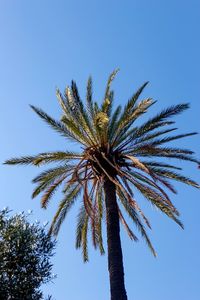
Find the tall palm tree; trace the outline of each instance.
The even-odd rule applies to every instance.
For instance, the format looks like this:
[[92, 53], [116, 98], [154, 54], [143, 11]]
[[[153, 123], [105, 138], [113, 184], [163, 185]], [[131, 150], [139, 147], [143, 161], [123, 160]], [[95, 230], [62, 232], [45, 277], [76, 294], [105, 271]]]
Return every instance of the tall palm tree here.
[[[71, 87], [67, 87], [63, 95], [57, 89], [57, 95], [62, 111], [61, 121], [56, 121], [41, 109], [31, 106], [34, 111], [49, 125], [66, 139], [80, 144], [80, 153], [69, 151], [46, 152], [33, 156], [28, 156], [7, 160], [6, 163], [13, 165], [18, 164], [39, 166], [55, 162], [56, 166], [41, 173], [32, 181], [37, 184], [33, 192], [33, 198], [42, 193], [41, 203], [42, 207], [46, 208], [51, 198], [58, 187], [62, 185], [64, 194], [50, 228], [50, 233], [57, 235], [62, 224], [67, 214], [77, 199], [82, 199], [80, 211], [78, 215], [76, 234], [76, 248], [82, 247], [84, 261], [88, 261], [88, 250], [87, 246], [88, 228], [91, 228], [93, 245], [103, 254], [104, 250], [102, 235], [102, 220], [105, 213], [106, 217], [107, 240], [108, 254], [108, 266], [110, 278], [111, 300], [123, 300], [127, 299], [124, 281], [124, 274], [120, 234], [120, 222], [122, 223], [131, 239], [137, 241], [138, 239], [129, 226], [122, 211], [121, 205], [138, 229], [155, 257], [156, 253], [146, 232], [146, 227], [151, 228], [150, 222], [143, 213], [135, 199], [133, 191], [137, 190], [152, 204], [183, 228], [182, 224], [178, 217], [179, 213], [171, 201], [166, 191], [177, 193], [171, 182], [175, 180], [197, 188], [200, 187], [195, 181], [178, 173], [180, 167], [169, 163], [169, 158], [173, 160], [184, 160], [200, 164], [191, 150], [164, 145], [172, 141], [194, 135], [196, 132], [181, 134], [167, 135], [178, 129], [170, 126], [175, 123], [170, 119], [189, 108], [189, 104], [180, 104], [167, 108], [141, 125], [135, 125], [138, 118], [144, 115], [155, 102], [150, 98], [138, 101], [140, 95], [148, 82], [144, 83], [128, 101], [124, 107], [118, 106], [112, 111], [114, 94], [110, 86], [118, 70], [115, 70], [108, 79], [104, 97], [101, 105], [93, 101], [92, 90], [92, 78], [88, 79], [87, 88], [86, 104], [84, 105], [81, 99], [75, 82], [71, 82]], [[154, 160], [156, 158], [168, 159], [168, 161]]]

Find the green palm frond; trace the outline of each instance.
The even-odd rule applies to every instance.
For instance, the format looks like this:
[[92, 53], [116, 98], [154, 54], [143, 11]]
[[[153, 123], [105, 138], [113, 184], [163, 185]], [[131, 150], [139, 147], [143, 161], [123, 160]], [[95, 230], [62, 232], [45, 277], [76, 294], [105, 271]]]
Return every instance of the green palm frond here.
[[181, 222], [175, 215], [174, 211], [170, 206], [166, 204], [162, 196], [158, 194], [155, 190], [151, 189], [145, 185], [138, 182], [135, 182], [135, 186], [143, 195], [146, 199], [150, 200], [151, 203], [164, 213], [170, 218], [174, 220], [181, 228], [183, 228], [183, 224]]
[[112, 107], [114, 95], [114, 92], [110, 90], [111, 85], [113, 80], [114, 80], [116, 76], [119, 71], [119, 69], [115, 69], [110, 75], [107, 82], [105, 93], [104, 99], [102, 103], [101, 110], [101, 111], [105, 113], [110, 117], [112, 111]]
[[65, 178], [66, 180], [66, 176], [62, 176], [64, 177], [59, 178], [52, 183], [46, 190], [41, 199], [41, 207], [46, 209], [49, 202], [55, 192], [62, 183]]
[[140, 157], [140, 153], [142, 154], [146, 152], [153, 153], [160, 155], [164, 155], [179, 154], [191, 155], [195, 153], [194, 152], [188, 149], [179, 148], [165, 147], [157, 147], [152, 143], [147, 143], [149, 144], [144, 144], [139, 146], [131, 147], [128, 149], [123, 151], [124, 155], [127, 154], [125, 155], [132, 153], [130, 154], [135, 154]]
[[190, 133], [184, 134], [168, 137], [164, 137], [166, 138], [160, 139], [155, 140], [150, 144], [155, 146], [170, 142], [174, 140], [175, 140], [183, 138], [190, 136], [192, 136], [198, 134], [197, 132], [194, 132]]
[[[37, 183], [37, 185], [33, 191], [32, 196], [32, 198], [34, 198], [44, 191], [46, 190], [47, 195], [49, 191], [50, 194], [50, 198], [53, 195], [54, 191], [57, 187], [56, 182], [59, 182], [61, 178], [65, 179], [72, 174], [71, 168], [68, 166], [63, 166], [58, 168], [50, 169], [48, 170], [43, 172], [33, 179], [33, 183]], [[57, 184], [60, 185], [63, 181], [62, 179], [60, 183]], [[54, 186], [55, 184], [55, 189], [53, 188]], [[50, 192], [51, 190], [52, 188], [52, 193]]]
[[59, 133], [63, 136], [73, 141], [75, 141], [87, 146], [87, 142], [84, 140], [84, 136], [81, 137], [83, 138], [79, 138], [74, 132], [69, 130], [60, 122], [55, 120], [46, 113], [40, 109], [35, 107], [31, 105], [31, 107], [46, 123], [53, 129]]
[[170, 118], [176, 115], [180, 114], [186, 110], [190, 108], [189, 103], [181, 103], [183, 104], [174, 105], [167, 108], [163, 110], [158, 114], [154, 117], [148, 120], [141, 128], [143, 128], [143, 132], [146, 128], [146, 130], [153, 124], [154, 124], [165, 121], [169, 118]]
[[86, 217], [87, 217], [87, 212], [86, 212], [84, 204], [81, 207], [81, 208], [77, 217], [77, 221], [76, 234], [76, 247], [77, 249], [81, 247], [82, 243], [82, 232]]
[[97, 221], [97, 226], [98, 240], [98, 244], [101, 255], [103, 255], [105, 252], [103, 243], [102, 232], [102, 221], [100, 217], [100, 215]]
[[120, 209], [119, 210], [119, 206], [118, 208], [119, 218], [121, 222], [124, 226], [124, 227], [128, 234], [131, 240], [138, 241], [138, 239], [131, 229], [130, 228], [127, 223], [123, 216], [123, 215]]
[[137, 213], [135, 209], [131, 206], [130, 205], [125, 195], [118, 189], [117, 188], [117, 193], [120, 201], [131, 219], [139, 231], [146, 242], [149, 248], [155, 257], [157, 256], [156, 252], [152, 245], [150, 240], [146, 232], [145, 228], [140, 219], [140, 218]]
[[103, 190], [103, 186], [100, 182], [97, 186], [96, 191], [95, 200], [97, 204], [96, 208], [97, 210], [97, 225], [98, 241], [98, 245], [100, 252], [103, 255], [105, 253], [103, 241], [102, 232], [102, 221], [104, 217], [104, 201]]
[[75, 82], [73, 80], [72, 83], [71, 87], [72, 93], [75, 99], [78, 104], [75, 111], [78, 116], [78, 121], [83, 128], [83, 129], [86, 134], [93, 142], [94, 143], [96, 143], [96, 136], [94, 132], [93, 124], [91, 121], [90, 115], [88, 114], [87, 109], [85, 109], [82, 101], [79, 95], [78, 89]]
[[149, 168], [156, 174], [163, 177], [169, 178], [173, 180], [179, 181], [188, 185], [190, 185], [197, 188], [200, 188], [200, 185], [198, 183], [191, 179], [175, 172], [170, 171], [165, 169], [156, 168], [154, 167]]
[[149, 167], [151, 166], [154, 167], [167, 168], [171, 169], [182, 170], [182, 168], [169, 164], [160, 162], [150, 161], [141, 161], [141, 162]]
[[109, 100], [109, 104], [107, 110], [106, 108], [106, 112], [109, 118], [109, 120], [112, 115], [113, 106], [114, 100], [114, 92], [112, 89], [109, 94], [107, 99]]
[[144, 89], [148, 83], [149, 82], [145, 82], [133, 95], [127, 103], [124, 108], [124, 110], [122, 114], [120, 119], [119, 124], [123, 122], [133, 111], [135, 109], [135, 105], [139, 97]]
[[94, 117], [94, 114], [93, 99], [92, 81], [92, 80], [91, 76], [90, 76], [87, 83], [87, 87], [86, 102], [86, 107], [89, 114], [89, 116], [93, 121]]
[[158, 114], [154, 117], [149, 119], [149, 120], [139, 127], [135, 133], [136, 136], [139, 137], [157, 128], [172, 124], [175, 122], [171, 121], [167, 120], [167, 119], [172, 117], [181, 113], [189, 108], [189, 104], [187, 103], [182, 103], [184, 104], [179, 104], [175, 106], [168, 107], [167, 109], [163, 110]]
[[82, 232], [82, 248], [83, 258], [84, 262], [87, 262], [89, 260], [88, 255], [88, 224], [89, 216], [87, 215], [85, 219], [85, 220]]
[[[57, 90], [57, 97], [63, 111], [63, 115], [61, 119], [61, 120], [66, 126], [69, 131], [71, 131], [81, 138], [82, 138], [83, 133], [86, 133], [87, 137], [87, 141], [89, 138], [89, 144], [94, 138], [93, 130], [89, 119], [89, 117], [84, 109], [82, 102], [80, 99], [77, 87], [76, 86], [75, 82], [72, 81], [72, 89], [67, 88], [67, 98], [68, 100], [66, 101], [59, 90]], [[69, 100], [69, 97], [74, 100]], [[74, 102], [72, 106], [71, 101]]]
[[[155, 194], [153, 195], [162, 201], [163, 201], [171, 207], [174, 213], [179, 214], [178, 212], [172, 204], [169, 197], [165, 191], [164, 190], [157, 182], [158, 181], [162, 182], [170, 191], [176, 192], [172, 186], [172, 185], [167, 182], [168, 181], [160, 180], [160, 178], [151, 173], [151, 176], [153, 179], [142, 174], [136, 171], [133, 172], [129, 171], [128, 171], [124, 173], [128, 180], [135, 186], [135, 184], [137, 184], [138, 179], [139, 181], [139, 183], [144, 184], [144, 183], [148, 185], [149, 191], [153, 187], [154, 190], [151, 191]], [[160, 195], [159, 193], [161, 193], [161, 197], [160, 199]], [[137, 181], [134, 180], [136, 179]]]
[[19, 164], [22, 165], [29, 165], [33, 164], [34, 166], [34, 163], [33, 163], [38, 156], [38, 155], [34, 156], [25, 156], [18, 158], [12, 158], [5, 161], [4, 164], [13, 165]]
[[63, 165], [46, 170], [42, 172], [32, 180], [33, 183], [44, 182], [49, 180], [54, 179], [58, 177], [63, 175], [64, 174], [66, 175], [73, 172], [75, 165], [63, 164], [65, 165]]
[[68, 160], [81, 159], [82, 157], [82, 155], [77, 153], [71, 152], [66, 151], [68, 152], [56, 151], [58, 152], [51, 152], [41, 153], [37, 155], [33, 156], [27, 156], [19, 158], [13, 158], [6, 161], [5, 160], [5, 164], [9, 164], [13, 165], [17, 164], [26, 165], [31, 165], [39, 166], [43, 164], [59, 162], [67, 162]]
[[78, 160], [82, 158], [82, 155], [74, 152], [70, 152], [66, 151], [67, 152], [56, 151], [58, 152], [50, 152], [42, 153], [37, 156], [33, 162], [34, 165], [39, 166], [43, 164], [59, 162], [65, 162], [65, 163], [70, 160]]
[[128, 145], [131, 146], [139, 144], [152, 139], [159, 136], [173, 131], [177, 129], [178, 128], [172, 128], [164, 130], [160, 130], [156, 132], [148, 134], [145, 135], [141, 137], [137, 136], [136, 132], [137, 132], [138, 129], [134, 127], [127, 131], [118, 141], [118, 145], [119, 145], [117, 149], [121, 151]]
[[145, 146], [147, 147], [141, 147], [136, 150], [140, 150], [138, 151], [135, 150], [137, 149], [133, 149], [127, 150], [131, 152], [128, 152], [129, 154], [141, 157], [163, 157], [176, 159], [181, 160], [190, 161], [199, 164], [200, 162], [199, 160], [192, 156], [191, 155], [193, 152], [189, 150], [185, 149], [178, 149], [160, 148]]
[[119, 72], [119, 68], [118, 68], [114, 70], [110, 75], [107, 82], [105, 94], [104, 98], [104, 102], [106, 100], [110, 92], [110, 87], [118, 72]]
[[115, 132], [117, 128], [118, 121], [122, 108], [120, 104], [119, 107], [118, 105], [114, 113], [113, 112], [113, 116], [109, 119], [109, 121], [108, 136], [110, 140], [112, 139], [113, 135]]
[[121, 191], [122, 194], [126, 197], [128, 201], [131, 206], [132, 207], [137, 211], [138, 211], [146, 225], [151, 229], [151, 226], [149, 221], [146, 217], [136, 201], [126, 189], [122, 184], [121, 185], [118, 179], [117, 184], [118, 182], [117, 187], [119, 191]]
[[35, 198], [36, 197], [46, 189], [54, 182], [54, 178], [49, 178], [49, 179], [38, 183], [38, 184], [33, 190], [32, 194], [32, 198]]
[[[137, 144], [148, 141], [149, 140], [153, 139], [161, 135], [177, 130], [177, 128], [172, 128], [168, 129], [160, 130], [158, 131], [153, 133], [147, 134], [137, 138], [137, 133], [135, 136], [134, 132], [130, 138], [130, 141], [134, 141], [132, 142], [137, 145]], [[135, 132], [137, 131], [136, 129]]]
[[69, 115], [70, 115], [70, 111], [68, 106], [67, 105], [66, 101], [62, 95], [62, 94], [59, 89], [56, 89], [56, 95], [60, 105], [62, 109], [64, 114]]
[[88, 253], [88, 237], [87, 239], [88, 233], [88, 221], [89, 219], [84, 205], [83, 204], [79, 212], [77, 220], [76, 237], [76, 247], [77, 249], [82, 247], [83, 261], [86, 262], [89, 260]]
[[148, 108], [154, 104], [156, 102], [152, 100], [154, 99], [148, 98], [146, 99], [141, 101], [131, 112], [126, 118], [122, 119], [119, 120], [117, 128], [112, 142], [112, 146], [115, 147], [119, 144], [119, 142], [128, 129], [130, 128], [137, 118], [146, 112]]
[[54, 217], [50, 228], [49, 233], [54, 233], [52, 234], [57, 235], [63, 222], [66, 217], [66, 216], [70, 209], [73, 205], [80, 194], [82, 189], [81, 185], [79, 183], [71, 186], [69, 186], [68, 190], [65, 195], [63, 200], [60, 202], [59, 207]]
[[80, 119], [76, 121], [70, 118], [69, 120], [64, 114], [61, 119], [61, 121], [65, 126], [67, 129], [68, 130], [74, 134], [81, 140], [82, 140], [84, 136], [84, 143], [88, 145], [92, 145], [94, 142], [93, 138], [92, 137], [91, 133], [88, 129], [88, 128], [85, 124], [83, 120], [80, 120]]
[[100, 253], [102, 254], [106, 253], [105, 252], [103, 244], [102, 229], [103, 209], [103, 197], [102, 193], [103, 191], [103, 187], [96, 179], [94, 183], [90, 192], [90, 196], [93, 202], [94, 208], [94, 217], [90, 220], [91, 225], [91, 229], [93, 245], [95, 248], [99, 248]]
[[[132, 142], [144, 139], [144, 141], [147, 136], [147, 140], [151, 139], [151, 136], [155, 137], [169, 132], [175, 130], [175, 128], [172, 128], [161, 130], [160, 129], [161, 128], [172, 125], [176, 122], [172, 121], [164, 121], [162, 122], [152, 123], [146, 128], [145, 124], [139, 127], [132, 128], [127, 134], [123, 136], [120, 142], [120, 143], [124, 141], [126, 139], [132, 143]], [[154, 130], [156, 130], [159, 129], [157, 132], [154, 132]], [[126, 140], [126, 145], [128, 144]], [[129, 137], [128, 135], [129, 133]]]

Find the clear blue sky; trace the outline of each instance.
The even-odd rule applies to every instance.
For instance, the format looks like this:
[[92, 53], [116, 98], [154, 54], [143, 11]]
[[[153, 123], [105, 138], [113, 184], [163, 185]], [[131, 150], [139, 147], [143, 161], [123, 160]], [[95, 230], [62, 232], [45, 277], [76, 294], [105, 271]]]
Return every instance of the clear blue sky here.
[[[200, 39], [200, 1], [172, 0], [101, 1], [89, 0], [82, 1], [20, 0], [16, 1], [0, 0], [0, 6], [0, 127], [1, 147], [0, 158], [1, 162], [10, 157], [41, 152], [48, 150], [62, 150], [70, 147], [64, 140], [48, 128], [29, 108], [29, 103], [38, 106], [58, 118], [60, 113], [55, 94], [56, 86], [63, 90], [72, 78], [76, 80], [83, 97], [85, 93], [85, 84], [89, 75], [93, 74], [96, 99], [101, 99], [108, 74], [118, 66], [121, 70], [114, 84], [116, 95], [116, 103], [124, 103], [134, 90], [145, 81], [149, 79], [150, 83], [143, 96], [150, 96], [158, 100], [156, 110], [178, 102], [191, 102], [191, 109], [177, 119], [180, 132], [200, 130], [199, 114], [200, 110]], [[150, 235], [158, 254], [158, 258], [154, 259], [143, 241], [136, 243], [130, 242], [122, 230], [122, 235], [126, 285], [130, 300], [153, 300], [157, 299], [168, 300], [200, 300], [199, 272], [200, 268], [200, 229], [199, 214], [200, 208], [199, 191], [178, 183], [179, 194], [173, 197], [174, 202], [181, 212], [181, 218], [185, 225], [185, 231], [180, 230], [175, 224], [160, 213], [147, 206], [145, 210], [152, 222], [153, 230]], [[58, 239], [58, 245], [54, 262], [54, 272], [59, 275], [56, 281], [44, 288], [45, 293], [52, 294], [56, 300], [109, 300], [109, 288], [106, 256], [102, 257], [90, 247], [90, 261], [87, 265], [82, 262], [81, 252], [74, 249], [74, 242], [76, 207], [64, 224]], [[34, 218], [42, 221], [51, 220], [59, 199], [58, 194], [46, 211], [41, 209], [39, 199], [31, 200], [32, 185], [30, 180], [40, 171], [31, 167], [17, 167], [1, 166], [0, 171], [1, 193], [0, 207], [8, 206], [16, 212], [33, 209]], [[185, 147], [191, 147], [200, 155], [200, 138], [196, 136], [180, 142]], [[184, 162], [185, 173], [199, 181], [199, 170], [194, 166]]]

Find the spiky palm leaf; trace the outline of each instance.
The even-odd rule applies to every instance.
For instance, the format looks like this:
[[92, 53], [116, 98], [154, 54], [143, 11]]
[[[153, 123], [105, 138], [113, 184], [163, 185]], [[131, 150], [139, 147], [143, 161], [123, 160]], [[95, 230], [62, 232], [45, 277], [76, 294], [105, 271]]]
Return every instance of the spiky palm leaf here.
[[[87, 244], [88, 226], [91, 226], [92, 238], [94, 246], [99, 248], [101, 253], [104, 253], [102, 234], [102, 222], [105, 198], [103, 184], [107, 177], [115, 186], [118, 200], [118, 210], [119, 218], [131, 239], [138, 240], [126, 221], [120, 206], [124, 208], [139, 231], [154, 255], [157, 255], [146, 232], [145, 225], [150, 228], [150, 224], [134, 198], [134, 189], [138, 190], [144, 197], [165, 214], [181, 226], [184, 227], [178, 218], [179, 214], [165, 190], [177, 193], [169, 180], [175, 180], [197, 188], [200, 187], [195, 181], [172, 170], [181, 170], [181, 168], [165, 162], [150, 160], [155, 157], [189, 161], [200, 164], [191, 151], [186, 149], [169, 147], [162, 147], [163, 144], [194, 135], [196, 131], [184, 134], [166, 135], [178, 129], [167, 127], [175, 122], [170, 119], [190, 108], [188, 103], [181, 104], [169, 107], [139, 126], [135, 125], [137, 120], [156, 102], [150, 98], [138, 100], [148, 82], [144, 83], [130, 99], [123, 109], [119, 106], [112, 113], [113, 93], [110, 89], [111, 83], [119, 70], [115, 70], [109, 77], [106, 87], [105, 95], [101, 106], [93, 101], [92, 90], [92, 78], [88, 80], [85, 106], [81, 99], [75, 82], [72, 81], [71, 88], [67, 87], [63, 96], [58, 89], [56, 94], [63, 112], [60, 122], [55, 120], [40, 109], [31, 106], [34, 111], [49, 125], [68, 140], [80, 143], [83, 149], [81, 153], [62, 151], [42, 153], [35, 156], [31, 156], [9, 159], [4, 163], [11, 164], [31, 164], [37, 166], [49, 163], [60, 163], [56, 167], [43, 172], [32, 181], [38, 184], [33, 193], [33, 198], [42, 192], [42, 207], [46, 207], [56, 189], [63, 184], [64, 197], [59, 206], [51, 225], [50, 232], [58, 234], [61, 225], [74, 202], [82, 195], [83, 203], [77, 219], [77, 227], [76, 248], [82, 247], [84, 260], [88, 261], [88, 251]], [[149, 160], [143, 160], [145, 156]]]

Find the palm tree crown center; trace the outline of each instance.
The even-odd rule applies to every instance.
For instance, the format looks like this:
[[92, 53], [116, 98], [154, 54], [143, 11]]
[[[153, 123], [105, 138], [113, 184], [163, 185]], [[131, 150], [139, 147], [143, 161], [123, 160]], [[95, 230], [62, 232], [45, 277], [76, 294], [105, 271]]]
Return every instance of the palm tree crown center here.
[[113, 149], [109, 149], [109, 145], [108, 147], [91, 147], [85, 150], [85, 157], [87, 158], [88, 164], [92, 169], [95, 175], [100, 176], [106, 175], [105, 174], [103, 170], [105, 170], [111, 177], [115, 177], [117, 174], [117, 168], [118, 168], [123, 165], [124, 161], [124, 159], [122, 158], [117, 150], [113, 151]]

